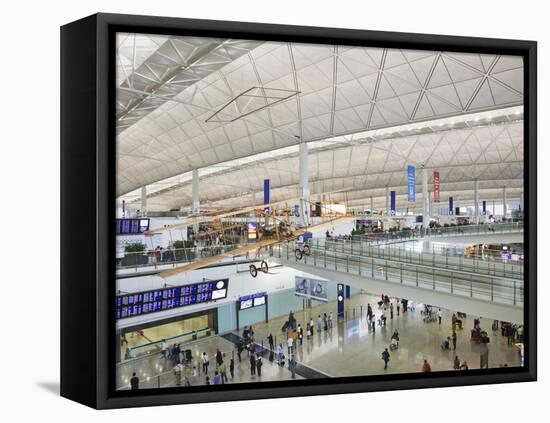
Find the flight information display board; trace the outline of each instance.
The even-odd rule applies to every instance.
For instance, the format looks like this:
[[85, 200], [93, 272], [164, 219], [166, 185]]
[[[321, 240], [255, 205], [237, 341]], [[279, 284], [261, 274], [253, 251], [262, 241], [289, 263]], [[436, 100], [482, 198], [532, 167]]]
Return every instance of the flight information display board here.
[[122, 295], [116, 297], [116, 320], [146, 314], [168, 310], [181, 307], [204, 303], [226, 298], [228, 293], [228, 279], [219, 279], [221, 280], [209, 281], [187, 285]]
[[263, 305], [266, 303], [267, 296], [267, 292], [260, 292], [252, 295], [244, 296], [239, 298], [239, 310], [243, 310]]
[[116, 226], [115, 233], [118, 235], [138, 235], [143, 233], [149, 230], [149, 219], [143, 219], [140, 218], [136, 219], [116, 219]]

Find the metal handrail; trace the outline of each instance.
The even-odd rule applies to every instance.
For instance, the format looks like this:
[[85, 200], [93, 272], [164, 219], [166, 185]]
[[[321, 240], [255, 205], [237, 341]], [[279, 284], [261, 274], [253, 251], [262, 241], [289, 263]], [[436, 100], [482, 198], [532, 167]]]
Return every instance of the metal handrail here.
[[523, 278], [524, 270], [523, 263], [519, 262], [508, 262], [504, 260], [480, 260], [476, 258], [470, 258], [463, 255], [453, 254], [440, 254], [444, 249], [439, 250], [433, 249], [429, 252], [418, 252], [405, 248], [401, 248], [393, 246], [376, 246], [348, 241], [337, 243], [327, 243], [322, 240], [317, 239], [310, 244], [313, 249], [326, 250], [334, 253], [347, 254], [367, 257], [389, 259], [408, 264], [429, 265], [441, 267], [452, 270], [469, 271], [498, 277]]
[[506, 278], [439, 268], [422, 265], [413, 265], [403, 266], [403, 263], [399, 263], [389, 260], [358, 256], [347, 255], [343, 256], [331, 251], [311, 249], [311, 255], [303, 255], [300, 261], [293, 251], [290, 255], [288, 250], [294, 247], [288, 244], [284, 244], [273, 249], [273, 253], [276, 258], [288, 257], [287, 260], [311, 266], [320, 267], [357, 275], [380, 279], [390, 282], [427, 289], [476, 298], [517, 306], [523, 306], [523, 293], [524, 285], [523, 280]]

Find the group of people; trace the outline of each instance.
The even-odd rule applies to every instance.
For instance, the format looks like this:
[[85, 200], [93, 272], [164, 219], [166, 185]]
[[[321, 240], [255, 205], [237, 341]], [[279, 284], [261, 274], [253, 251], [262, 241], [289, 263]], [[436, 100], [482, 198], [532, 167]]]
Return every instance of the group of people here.
[[212, 381], [208, 373], [209, 371], [210, 360], [208, 354], [204, 351], [201, 357], [202, 371], [205, 376], [205, 384], [208, 385], [212, 384], [216, 385], [223, 384], [227, 383], [229, 379], [227, 374], [228, 370], [232, 381], [234, 378], [234, 371], [235, 365], [233, 357], [229, 359], [229, 369], [226, 364], [227, 361], [225, 352], [221, 352], [218, 348], [215, 355], [215, 367], [213, 379]]

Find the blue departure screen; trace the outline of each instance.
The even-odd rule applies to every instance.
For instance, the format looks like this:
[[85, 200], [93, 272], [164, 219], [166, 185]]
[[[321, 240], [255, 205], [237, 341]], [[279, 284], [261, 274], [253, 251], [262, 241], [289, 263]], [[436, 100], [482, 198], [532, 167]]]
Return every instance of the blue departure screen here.
[[141, 219], [116, 219], [115, 232], [117, 234], [123, 234], [138, 235], [143, 233], [149, 230], [149, 219]]
[[116, 309], [116, 320], [120, 319], [150, 313], [168, 310], [184, 306], [199, 304], [226, 298], [228, 294], [228, 279], [217, 280], [155, 290], [122, 295], [117, 296], [115, 305]]

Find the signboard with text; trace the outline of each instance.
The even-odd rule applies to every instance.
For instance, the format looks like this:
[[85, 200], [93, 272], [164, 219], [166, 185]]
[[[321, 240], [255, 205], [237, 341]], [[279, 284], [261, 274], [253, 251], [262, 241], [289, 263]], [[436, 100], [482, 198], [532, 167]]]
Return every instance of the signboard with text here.
[[411, 165], [408, 165], [407, 171], [408, 193], [408, 201], [411, 202], [415, 202], [416, 200], [416, 185], [415, 166]]
[[436, 203], [440, 203], [440, 176], [439, 171], [434, 171], [433, 175], [434, 185], [434, 200], [432, 200]]

